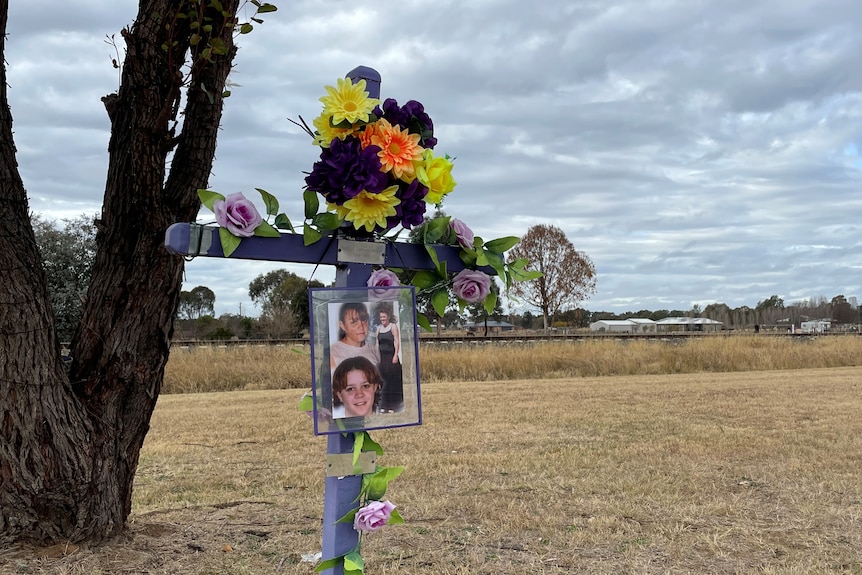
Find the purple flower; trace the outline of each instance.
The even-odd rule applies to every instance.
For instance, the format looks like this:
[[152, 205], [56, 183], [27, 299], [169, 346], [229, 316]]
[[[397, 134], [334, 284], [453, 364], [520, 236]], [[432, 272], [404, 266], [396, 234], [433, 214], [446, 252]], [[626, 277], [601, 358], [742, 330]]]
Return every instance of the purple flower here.
[[474, 249], [474, 233], [464, 222], [453, 217], [450, 221], [450, 227], [455, 234], [458, 242], [464, 249], [470, 250]]
[[422, 224], [427, 205], [424, 200], [425, 197], [428, 192], [428, 188], [424, 185], [417, 178], [408, 184], [402, 181], [398, 181], [399, 191], [395, 194], [401, 201], [400, 205], [395, 206], [396, 215], [387, 218], [387, 228], [391, 229], [400, 224], [407, 229]]
[[367, 283], [369, 288], [377, 288], [369, 290], [371, 299], [375, 301], [397, 299], [397, 295], [393, 290], [389, 290], [388, 288], [401, 285], [399, 279], [395, 273], [386, 269], [379, 269], [372, 272]]
[[390, 519], [392, 511], [395, 509], [395, 505], [388, 501], [372, 501], [364, 507], [358, 510], [354, 519], [354, 530], [365, 533], [379, 531]]
[[373, 112], [376, 116], [384, 118], [394, 125], [398, 125], [412, 133], [420, 134], [420, 143], [424, 148], [433, 149], [438, 140], [433, 136], [433, 123], [420, 102], [413, 100], [408, 101], [403, 107], [399, 107], [395, 99], [389, 98], [384, 101], [382, 108], [378, 105]]
[[483, 272], [476, 270], [464, 269], [456, 275], [453, 281], [453, 291], [457, 297], [469, 303], [478, 303], [484, 301], [490, 292], [490, 286], [491, 278]]
[[400, 281], [395, 273], [386, 269], [377, 269], [372, 272], [367, 283], [368, 287], [378, 287], [382, 288], [396, 286], [400, 286]]
[[353, 136], [348, 136], [342, 140], [337, 138], [332, 141], [329, 148], [322, 149], [319, 161], [314, 164], [311, 172], [305, 179], [308, 189], [322, 194], [327, 201], [339, 205], [354, 197], [364, 190], [373, 193], [380, 193], [388, 184], [387, 175], [381, 171], [381, 165], [378, 155], [380, 148], [376, 146], [369, 146], [363, 149], [360, 140]]
[[242, 237], [250, 237], [254, 235], [254, 230], [262, 223], [262, 217], [252, 202], [241, 193], [236, 193], [227, 196], [224, 200], [214, 200], [213, 209], [218, 224], [226, 229], [235, 236]]

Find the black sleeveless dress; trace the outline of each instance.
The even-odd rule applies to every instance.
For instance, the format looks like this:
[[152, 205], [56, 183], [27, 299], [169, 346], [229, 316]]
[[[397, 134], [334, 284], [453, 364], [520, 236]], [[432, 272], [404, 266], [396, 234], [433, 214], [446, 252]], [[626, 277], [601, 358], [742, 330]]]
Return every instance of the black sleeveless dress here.
[[387, 332], [378, 332], [377, 336], [380, 354], [380, 360], [379, 369], [383, 383], [380, 410], [385, 411], [403, 411], [403, 391], [402, 366], [401, 362], [391, 363], [395, 353], [394, 335], [391, 330]]

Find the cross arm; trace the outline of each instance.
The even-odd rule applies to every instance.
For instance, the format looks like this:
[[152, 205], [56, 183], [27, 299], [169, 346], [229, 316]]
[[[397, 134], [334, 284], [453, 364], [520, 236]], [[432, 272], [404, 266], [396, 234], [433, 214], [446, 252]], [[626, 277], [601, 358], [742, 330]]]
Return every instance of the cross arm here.
[[[265, 237], [244, 238], [229, 259], [258, 260], [330, 265], [343, 265], [350, 262], [340, 254], [338, 237], [326, 237], [306, 247], [301, 234], [281, 234], [279, 238]], [[176, 255], [210, 257], [224, 257], [217, 227], [188, 223], [175, 223], [168, 228], [165, 235], [165, 246], [168, 252]], [[385, 260], [380, 263], [390, 267], [417, 270], [433, 270], [435, 266], [423, 245], [403, 242], [385, 242]], [[445, 261], [449, 272], [458, 272], [466, 267], [459, 256], [459, 249], [453, 246], [435, 245], [435, 251], [440, 261]], [[481, 268], [490, 273], [494, 273], [492, 268]]]

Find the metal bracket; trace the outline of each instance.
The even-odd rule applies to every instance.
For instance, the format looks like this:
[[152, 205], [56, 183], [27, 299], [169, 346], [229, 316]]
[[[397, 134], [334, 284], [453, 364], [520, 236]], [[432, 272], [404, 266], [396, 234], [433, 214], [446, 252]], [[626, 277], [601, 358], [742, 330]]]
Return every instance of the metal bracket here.
[[211, 228], [197, 224], [191, 224], [189, 227], [189, 251], [192, 256], [203, 254], [206, 254], [212, 246], [212, 235]]
[[362, 451], [355, 466], [353, 463], [353, 453], [327, 454], [326, 475], [338, 477], [369, 474], [376, 471], [376, 461], [377, 453], [373, 451]]
[[384, 265], [386, 256], [386, 243], [375, 241], [360, 241], [338, 238], [338, 254], [337, 258], [340, 263], [353, 263], [377, 265]]

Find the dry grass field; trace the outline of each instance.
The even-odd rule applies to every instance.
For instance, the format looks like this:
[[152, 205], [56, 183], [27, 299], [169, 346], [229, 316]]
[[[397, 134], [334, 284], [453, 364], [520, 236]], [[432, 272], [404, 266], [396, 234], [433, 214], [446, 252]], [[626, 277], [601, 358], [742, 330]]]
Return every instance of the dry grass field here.
[[[389, 494], [407, 521], [365, 538], [367, 574], [453, 575], [468, 574], [862, 574], [862, 364], [852, 367], [713, 373], [573, 377], [465, 382], [432, 381], [423, 386], [424, 426], [380, 431], [372, 435], [388, 450], [381, 463], [407, 466], [404, 474], [391, 485]], [[0, 572], [60, 575], [152, 574], [165, 575], [311, 574], [314, 566], [302, 557], [320, 549], [325, 438], [313, 436], [310, 419], [295, 410], [301, 389], [161, 395], [141, 459], [128, 538], [97, 549], [68, 547], [0, 550]]]

